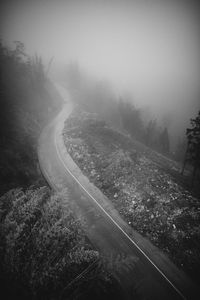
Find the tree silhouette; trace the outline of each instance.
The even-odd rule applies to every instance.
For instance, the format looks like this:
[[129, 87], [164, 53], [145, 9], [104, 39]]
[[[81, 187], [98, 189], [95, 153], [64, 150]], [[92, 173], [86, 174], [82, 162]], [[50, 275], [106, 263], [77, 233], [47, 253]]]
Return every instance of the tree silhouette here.
[[121, 118], [121, 122], [124, 129], [129, 132], [131, 136], [132, 136], [138, 140], [143, 141], [144, 137], [144, 127], [143, 122], [141, 116], [141, 111], [138, 109], [131, 103], [127, 101], [120, 100], [118, 105]]
[[159, 141], [160, 143], [160, 149], [162, 153], [167, 154], [169, 153], [170, 148], [169, 141], [169, 137], [167, 128], [166, 127], [160, 135]]
[[158, 134], [158, 131], [157, 124], [156, 120], [150, 120], [146, 128], [145, 135], [145, 144], [150, 147], [154, 148], [155, 147]]
[[187, 140], [184, 138], [179, 138], [178, 142], [177, 143], [176, 148], [174, 152], [174, 156], [175, 160], [180, 161], [178, 162], [183, 162], [187, 146]]
[[186, 153], [183, 166], [182, 173], [183, 174], [186, 164], [187, 161], [191, 163], [193, 165], [192, 184], [193, 185], [197, 172], [197, 171], [200, 167], [200, 111], [199, 111], [197, 116], [195, 119], [191, 119], [191, 128], [187, 128], [186, 133], [187, 138], [188, 142]]

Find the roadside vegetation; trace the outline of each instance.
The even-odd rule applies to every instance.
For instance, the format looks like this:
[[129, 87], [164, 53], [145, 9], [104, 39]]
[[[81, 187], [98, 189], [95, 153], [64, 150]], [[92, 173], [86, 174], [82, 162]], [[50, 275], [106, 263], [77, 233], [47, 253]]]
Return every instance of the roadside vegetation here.
[[[25, 299], [78, 299], [82, 300], [87, 299], [123, 299], [124, 295], [120, 286], [120, 280], [117, 275], [120, 270], [129, 270], [135, 262], [129, 258], [122, 255], [114, 257], [107, 256], [102, 257], [98, 251], [92, 246], [85, 233], [84, 219], [75, 217], [74, 212], [74, 204], [71, 208], [72, 197], [67, 190], [60, 193], [54, 193], [47, 187], [44, 186], [39, 188], [31, 187], [23, 191], [22, 189], [12, 189], [0, 198], [0, 237], [1, 241], [0, 250], [0, 267], [1, 271], [0, 278], [3, 288], [5, 299], [12, 299], [16, 298]], [[133, 286], [133, 294], [136, 299], [140, 299], [136, 291]]]
[[[24, 191], [20, 189], [11, 190], [1, 197], [0, 201], [1, 221], [0, 229], [1, 241], [1, 269], [4, 275], [2, 279], [6, 284], [7, 289], [6, 293], [12, 299], [17, 296], [24, 299], [59, 299], [64, 288], [80, 273], [93, 262], [99, 258], [99, 252], [93, 251], [85, 236], [79, 220], [76, 220], [69, 205], [68, 194], [53, 194], [47, 187], [35, 188], [32, 187]], [[10, 289], [11, 286], [15, 288]]]
[[38, 167], [37, 152], [37, 140], [44, 125], [48, 120], [59, 108], [61, 104], [61, 100], [50, 82], [46, 77], [45, 70], [40, 57], [36, 55], [34, 57], [30, 57], [26, 54], [24, 46], [21, 42], [15, 42], [15, 49], [9, 49], [0, 42], [0, 134], [0, 146], [1, 150], [0, 165], [0, 196], [11, 188], [20, 187], [26, 187], [32, 184], [44, 184]]
[[0, 145], [1, 149], [0, 168], [0, 278], [2, 288], [1, 292], [5, 299], [78, 299], [122, 299], [123, 296], [118, 278], [113, 275], [120, 267], [130, 267], [130, 261], [123, 257], [109, 258], [101, 257], [99, 252], [92, 246], [85, 233], [84, 220], [76, 217], [70, 205], [74, 198], [67, 190], [58, 194], [50, 190], [40, 171], [37, 154], [38, 138], [43, 128], [60, 110], [62, 100], [54, 87], [47, 77], [46, 71], [41, 58], [37, 55], [30, 57], [26, 54], [24, 46], [21, 42], [16, 42], [13, 50], [0, 43], [0, 94]]
[[177, 266], [183, 270], [195, 280], [199, 279], [200, 259], [199, 255], [200, 243], [200, 216], [199, 193], [191, 193], [188, 177], [180, 174], [180, 165], [174, 161], [154, 151], [132, 138], [130, 136], [112, 128], [96, 114], [87, 112], [77, 107], [65, 123], [65, 127], [63, 132], [64, 140], [67, 150], [77, 164], [83, 172], [112, 202], [121, 215], [130, 226], [152, 241], [153, 244], [157, 246], [167, 254]]

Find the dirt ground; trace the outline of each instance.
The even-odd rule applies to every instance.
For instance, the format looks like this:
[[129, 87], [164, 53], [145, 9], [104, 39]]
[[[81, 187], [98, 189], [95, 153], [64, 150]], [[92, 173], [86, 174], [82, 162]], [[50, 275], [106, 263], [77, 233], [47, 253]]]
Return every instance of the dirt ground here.
[[77, 164], [86, 176], [110, 199], [125, 221], [136, 230], [151, 241], [155, 245], [166, 253], [173, 262], [197, 282], [200, 277], [200, 199], [194, 196], [189, 189], [188, 179], [180, 175], [180, 166], [175, 162], [153, 151], [141, 144], [133, 140], [127, 135], [113, 129], [108, 126], [94, 114], [89, 113], [76, 109], [65, 123], [65, 127], [63, 131], [64, 140], [67, 150]]

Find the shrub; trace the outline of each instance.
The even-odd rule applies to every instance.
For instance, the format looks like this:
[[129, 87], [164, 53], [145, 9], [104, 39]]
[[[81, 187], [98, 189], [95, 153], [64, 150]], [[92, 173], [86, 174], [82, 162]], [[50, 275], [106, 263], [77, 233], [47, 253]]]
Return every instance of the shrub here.
[[68, 194], [54, 194], [46, 187], [36, 189], [32, 188], [25, 191], [19, 189], [11, 190], [0, 198], [0, 215], [1, 223], [0, 227], [1, 241], [1, 266], [3, 271], [9, 282], [14, 286], [20, 287], [23, 296], [28, 294], [32, 298], [43, 299], [58, 296], [64, 287], [84, 269], [98, 257], [98, 252], [94, 251], [86, 241], [83, 230], [79, 221], [75, 219], [68, 201]]

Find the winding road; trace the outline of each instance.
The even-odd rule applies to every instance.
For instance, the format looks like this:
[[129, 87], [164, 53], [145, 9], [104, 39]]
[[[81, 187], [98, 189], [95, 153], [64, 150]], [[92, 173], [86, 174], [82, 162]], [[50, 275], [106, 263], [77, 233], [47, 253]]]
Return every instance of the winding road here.
[[196, 288], [189, 278], [179, 270], [174, 265], [165, 255], [139, 234], [131, 229], [122, 219], [111, 203], [81, 172], [67, 152], [62, 139], [62, 131], [65, 120], [74, 109], [66, 90], [62, 87], [57, 85], [57, 89], [61, 96], [65, 101], [61, 111], [55, 119], [45, 127], [40, 137], [39, 142], [38, 152], [40, 167], [46, 179], [51, 187], [57, 191], [61, 191], [65, 188], [70, 189], [75, 214], [79, 217], [84, 217], [86, 224], [88, 238], [97, 250], [112, 257], [125, 256], [130, 262], [129, 267], [120, 268], [115, 275], [119, 278], [123, 292], [123, 299], [144, 299], [153, 300], [160, 299], [164, 300], [183, 299], [198, 299], [196, 292]]

